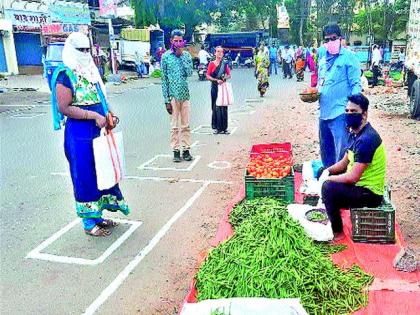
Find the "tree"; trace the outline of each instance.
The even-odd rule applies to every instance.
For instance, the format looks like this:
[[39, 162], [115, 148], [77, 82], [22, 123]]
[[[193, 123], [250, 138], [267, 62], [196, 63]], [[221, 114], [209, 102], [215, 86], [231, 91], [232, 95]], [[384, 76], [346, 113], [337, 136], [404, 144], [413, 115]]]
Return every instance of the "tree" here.
[[365, 0], [362, 4], [361, 8], [354, 18], [354, 24], [355, 28], [354, 31], [358, 34], [372, 34], [374, 37], [376, 42], [381, 42], [384, 46], [388, 42], [394, 39], [405, 31], [408, 20], [409, 12], [409, 0], [397, 0], [393, 3], [385, 2], [370, 3], [370, 1]]

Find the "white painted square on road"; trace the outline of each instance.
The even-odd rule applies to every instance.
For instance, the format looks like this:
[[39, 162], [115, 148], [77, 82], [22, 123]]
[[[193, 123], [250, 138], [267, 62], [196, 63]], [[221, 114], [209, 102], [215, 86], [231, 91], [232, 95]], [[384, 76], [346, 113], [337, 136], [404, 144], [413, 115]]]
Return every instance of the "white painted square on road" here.
[[197, 155], [194, 156], [194, 160], [191, 162], [182, 161], [181, 163], [177, 163], [176, 165], [181, 166], [185, 165], [187, 167], [180, 168], [176, 167], [172, 167], [162, 166], [162, 162], [159, 163], [158, 161], [163, 159], [163, 163], [168, 162], [172, 165], [175, 165], [172, 161], [173, 156], [166, 154], [159, 154], [147, 161], [138, 167], [138, 169], [143, 170], [164, 171], [168, 171], [187, 172], [191, 171], [199, 161], [201, 158], [201, 156]]
[[97, 265], [101, 263], [115, 251], [125, 240], [129, 238], [132, 233], [140, 226], [144, 223], [140, 221], [135, 221], [113, 218], [113, 220], [122, 224], [127, 224], [131, 225], [129, 229], [123, 234], [113, 243], [107, 248], [101, 256], [95, 259], [88, 259], [76, 257], [56, 255], [45, 253], [40, 252], [50, 245], [75, 226], [82, 222], [80, 218], [79, 218], [70, 223], [54, 234], [49, 238], [43, 242], [37, 247], [27, 254], [26, 258], [36, 259], [57, 262], [70, 264], [87, 265]]

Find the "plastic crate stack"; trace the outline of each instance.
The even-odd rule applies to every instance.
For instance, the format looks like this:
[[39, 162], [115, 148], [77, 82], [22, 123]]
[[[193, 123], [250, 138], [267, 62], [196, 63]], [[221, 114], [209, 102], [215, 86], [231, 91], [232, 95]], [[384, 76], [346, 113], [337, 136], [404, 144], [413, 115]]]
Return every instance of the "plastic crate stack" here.
[[[245, 170], [245, 183], [246, 199], [252, 199], [258, 197], [269, 197], [278, 198], [292, 204], [294, 201], [294, 172], [292, 167], [290, 173], [288, 176], [281, 178], [256, 178], [249, 175], [247, 170]], [[292, 145], [289, 143], [273, 143], [269, 144], [260, 144], [251, 146], [250, 158], [260, 154], [266, 154], [273, 158], [277, 158], [281, 155], [287, 154], [285, 155], [292, 157]]]

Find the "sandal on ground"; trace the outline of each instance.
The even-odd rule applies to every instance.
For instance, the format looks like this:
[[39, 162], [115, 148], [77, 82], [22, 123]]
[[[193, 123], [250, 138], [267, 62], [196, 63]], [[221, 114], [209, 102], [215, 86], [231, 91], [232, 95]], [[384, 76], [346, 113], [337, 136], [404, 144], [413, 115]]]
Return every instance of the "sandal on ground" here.
[[106, 229], [102, 228], [97, 225], [95, 227], [90, 230], [86, 230], [85, 228], [85, 233], [88, 235], [96, 237], [106, 237], [111, 235], [112, 233], [112, 232]]
[[96, 224], [101, 228], [110, 228], [115, 227], [119, 225], [119, 223], [110, 219], [105, 219], [101, 222]]

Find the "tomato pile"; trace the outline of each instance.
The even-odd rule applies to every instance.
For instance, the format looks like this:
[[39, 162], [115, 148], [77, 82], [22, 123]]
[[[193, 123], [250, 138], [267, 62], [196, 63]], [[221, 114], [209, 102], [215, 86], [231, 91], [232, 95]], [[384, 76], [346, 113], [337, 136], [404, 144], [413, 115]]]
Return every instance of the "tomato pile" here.
[[261, 155], [252, 156], [247, 166], [247, 174], [256, 178], [282, 178], [287, 176], [291, 173], [291, 169], [293, 165], [292, 159], [290, 155], [288, 154], [281, 155], [277, 157], [273, 157], [267, 154], [259, 154]]

